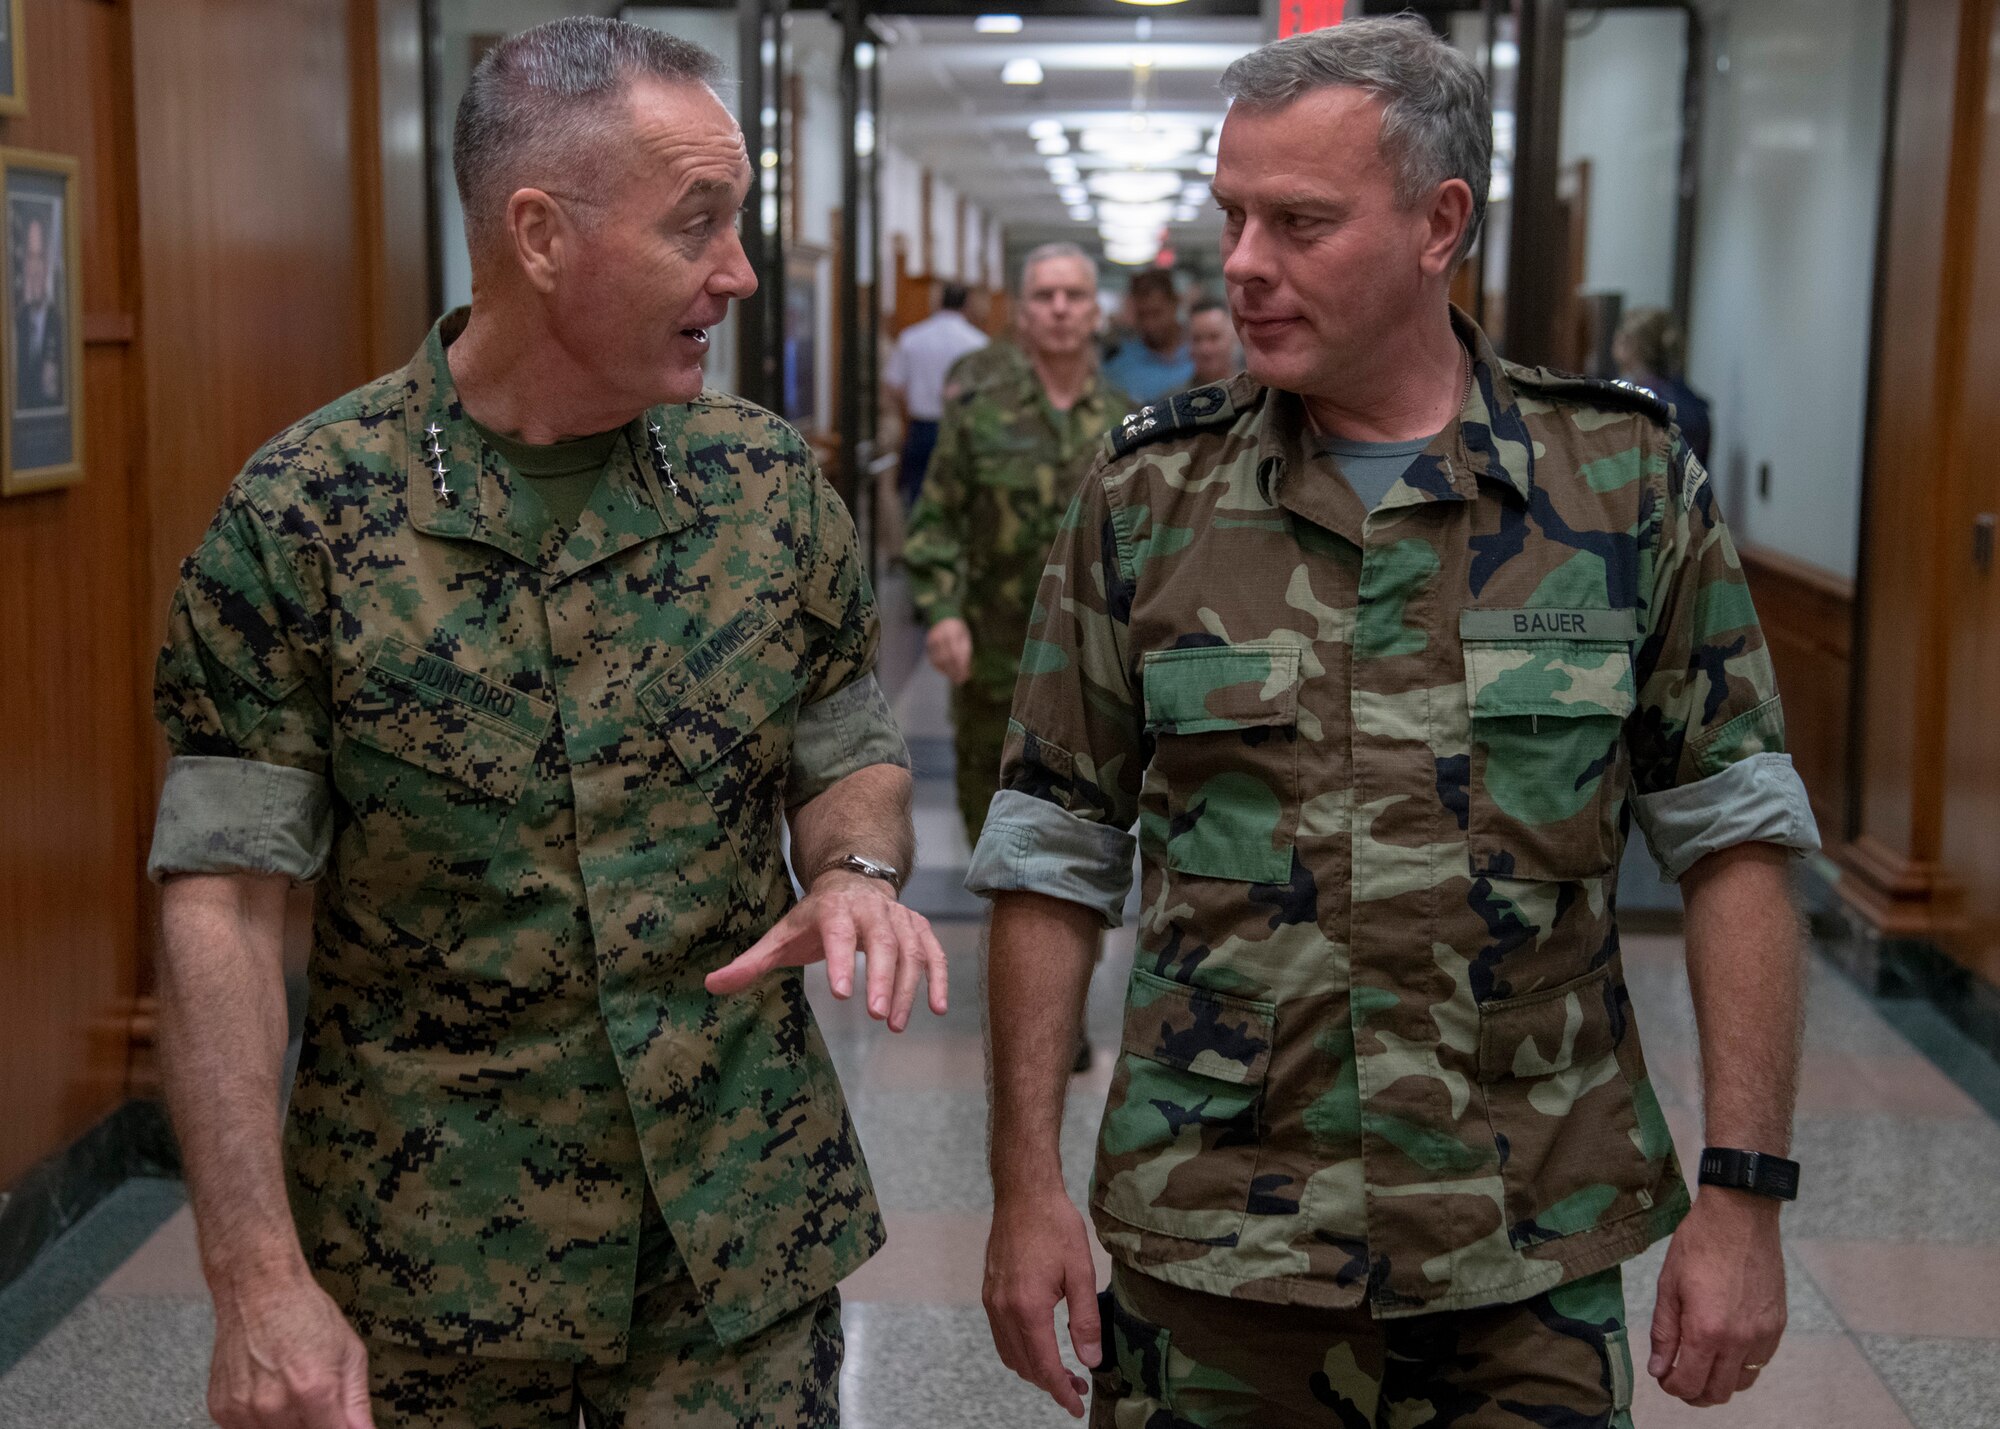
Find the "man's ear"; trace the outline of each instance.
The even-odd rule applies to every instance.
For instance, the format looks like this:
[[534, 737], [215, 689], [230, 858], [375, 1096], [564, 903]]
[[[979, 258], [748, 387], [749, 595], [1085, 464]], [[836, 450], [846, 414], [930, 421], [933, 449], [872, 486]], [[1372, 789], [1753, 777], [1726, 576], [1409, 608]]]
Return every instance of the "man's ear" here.
[[570, 238], [568, 219], [558, 203], [546, 192], [533, 188], [516, 190], [509, 198], [504, 221], [505, 232], [516, 261], [529, 282], [536, 290], [545, 293], [552, 292], [566, 256], [564, 249]]
[[1429, 203], [1427, 229], [1419, 256], [1420, 267], [1427, 276], [1446, 276], [1456, 264], [1460, 244], [1472, 220], [1473, 198], [1469, 185], [1462, 179], [1453, 178], [1445, 181], [1435, 190]]

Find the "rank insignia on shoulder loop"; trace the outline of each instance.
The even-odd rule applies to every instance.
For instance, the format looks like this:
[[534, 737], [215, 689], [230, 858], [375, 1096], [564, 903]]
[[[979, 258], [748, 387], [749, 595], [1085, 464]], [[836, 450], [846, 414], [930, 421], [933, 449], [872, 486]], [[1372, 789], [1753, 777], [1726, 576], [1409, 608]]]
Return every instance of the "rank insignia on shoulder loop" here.
[[657, 422], [649, 422], [649, 429], [652, 440], [652, 453], [671, 491], [677, 496], [681, 494], [664, 439], [663, 430]]

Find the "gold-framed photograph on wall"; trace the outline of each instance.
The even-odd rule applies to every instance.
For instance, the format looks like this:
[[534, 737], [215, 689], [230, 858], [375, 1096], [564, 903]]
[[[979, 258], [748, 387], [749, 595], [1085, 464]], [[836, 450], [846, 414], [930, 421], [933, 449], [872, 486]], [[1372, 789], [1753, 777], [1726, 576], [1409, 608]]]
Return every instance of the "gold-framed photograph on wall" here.
[[4, 302], [4, 359], [0, 371], [0, 495], [12, 495], [72, 484], [83, 477], [83, 355], [80, 302], [80, 243], [78, 234], [77, 161], [66, 156], [0, 147], [0, 227], [4, 227], [4, 247], [0, 255], [0, 302]]
[[0, 0], [0, 117], [19, 116], [27, 112], [25, 54], [23, 40], [23, 16], [24, 0]]

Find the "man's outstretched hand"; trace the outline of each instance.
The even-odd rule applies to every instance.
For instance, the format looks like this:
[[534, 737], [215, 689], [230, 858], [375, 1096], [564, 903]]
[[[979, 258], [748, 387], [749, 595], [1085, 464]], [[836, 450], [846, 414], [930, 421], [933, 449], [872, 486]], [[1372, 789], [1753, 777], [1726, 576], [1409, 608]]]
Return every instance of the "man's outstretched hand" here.
[[897, 1033], [907, 1027], [920, 982], [928, 982], [930, 1010], [941, 1016], [947, 1009], [948, 975], [945, 953], [924, 917], [896, 902], [892, 891], [884, 881], [838, 869], [820, 875], [808, 895], [760, 940], [727, 965], [709, 974], [704, 983], [709, 992], [723, 996], [742, 991], [770, 970], [825, 961], [830, 989], [841, 1000], [853, 995], [857, 952], [866, 955], [867, 1010]]

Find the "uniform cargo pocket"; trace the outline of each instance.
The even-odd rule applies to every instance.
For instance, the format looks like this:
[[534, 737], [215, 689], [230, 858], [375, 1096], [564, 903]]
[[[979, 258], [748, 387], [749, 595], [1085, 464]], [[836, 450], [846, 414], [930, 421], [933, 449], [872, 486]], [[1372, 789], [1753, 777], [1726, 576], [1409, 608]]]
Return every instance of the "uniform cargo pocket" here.
[[1521, 1247], [1588, 1230], [1641, 1209], [1657, 1170], [1642, 1147], [1631, 1088], [1619, 1062], [1616, 1027], [1631, 1025], [1623, 1013], [1615, 1021], [1609, 1001], [1623, 992], [1607, 965], [1577, 980], [1543, 991], [1481, 1005], [1478, 1071], [1501, 1162], [1510, 1238]]
[[1247, 1212], [1257, 1155], [1260, 1105], [1275, 1025], [1275, 1006], [1180, 983], [1135, 968], [1129, 983], [1122, 1047], [1102, 1126], [1095, 1177], [1095, 1205], [1120, 1221], [1179, 1237], [1203, 1239], [1233, 1234]]
[[1464, 653], [1471, 745], [1467, 830], [1472, 874], [1555, 882], [1596, 877], [1612, 872], [1617, 846], [1617, 812], [1626, 763], [1622, 724], [1635, 707], [1634, 677], [1628, 645], [1604, 642], [1542, 640], [1530, 642], [1465, 643]]
[[1169, 867], [1185, 874], [1258, 883], [1289, 883], [1299, 809], [1298, 698], [1300, 655], [1297, 646], [1272, 642], [1148, 651], [1142, 665], [1146, 729], [1155, 736], [1154, 760], [1167, 792], [1169, 821], [1166, 860]]

